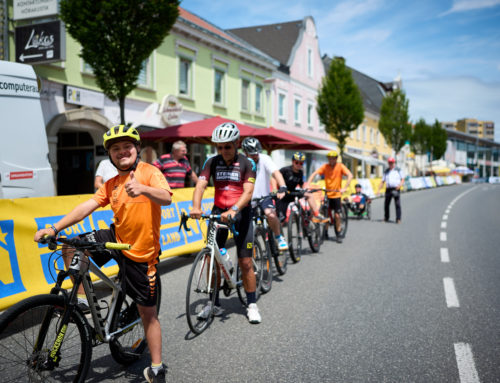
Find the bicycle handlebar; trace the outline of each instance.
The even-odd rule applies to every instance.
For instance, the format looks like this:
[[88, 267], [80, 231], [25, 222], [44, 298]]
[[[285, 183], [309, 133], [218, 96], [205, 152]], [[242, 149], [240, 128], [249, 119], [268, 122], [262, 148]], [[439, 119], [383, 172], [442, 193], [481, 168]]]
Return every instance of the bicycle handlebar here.
[[[191, 231], [191, 229], [187, 227], [187, 221], [190, 219], [195, 219], [186, 214], [187, 213], [182, 212], [180, 221], [178, 231], [180, 231], [182, 226], [186, 231]], [[229, 217], [227, 225], [229, 229], [233, 234], [235, 236], [239, 235], [235, 228], [235, 221], [231, 218], [233, 217]], [[202, 214], [199, 219], [218, 220], [221, 218], [221, 214]]]
[[128, 250], [131, 248], [131, 244], [126, 244], [111, 242], [92, 242], [83, 240], [78, 238], [73, 238], [71, 239], [67, 238], [46, 235], [40, 239], [40, 243], [44, 244], [48, 244], [49, 250], [56, 250], [58, 242], [80, 249], [93, 249], [97, 250], [101, 249]]

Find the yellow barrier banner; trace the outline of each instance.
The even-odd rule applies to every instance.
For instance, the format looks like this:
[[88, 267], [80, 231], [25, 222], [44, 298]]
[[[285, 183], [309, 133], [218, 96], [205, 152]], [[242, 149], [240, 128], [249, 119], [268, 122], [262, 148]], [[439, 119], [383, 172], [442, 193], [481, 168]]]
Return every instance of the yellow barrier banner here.
[[[48, 227], [57, 222], [80, 203], [90, 199], [93, 195], [76, 195], [69, 196], [17, 199], [0, 199], [0, 311], [32, 295], [48, 293], [55, 282], [58, 270], [65, 268], [60, 254], [53, 254], [46, 245], [33, 242], [34, 235], [37, 230]], [[192, 206], [193, 187], [174, 190], [172, 205], [162, 207], [162, 217], [160, 231], [161, 259], [199, 251], [203, 247], [207, 224], [203, 221], [189, 220], [187, 225], [191, 230], [178, 229], [182, 211], [188, 214]], [[94, 230], [109, 228], [113, 221], [113, 211], [108, 207], [98, 209], [82, 221], [62, 231], [60, 235], [70, 238]], [[213, 205], [214, 188], [207, 188], [202, 203], [202, 210], [209, 213]], [[102, 269], [105, 274], [112, 275], [117, 273], [118, 267], [115, 261], [109, 261]], [[72, 285], [68, 281], [63, 285], [67, 288]]]

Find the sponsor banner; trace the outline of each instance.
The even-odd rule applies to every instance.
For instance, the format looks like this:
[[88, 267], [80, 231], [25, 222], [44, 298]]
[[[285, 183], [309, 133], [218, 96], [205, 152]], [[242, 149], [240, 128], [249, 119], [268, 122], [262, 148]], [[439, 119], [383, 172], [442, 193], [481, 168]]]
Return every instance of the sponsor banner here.
[[[46, 246], [33, 241], [35, 232], [39, 229], [49, 227], [70, 211], [78, 204], [89, 199], [92, 195], [76, 195], [55, 197], [16, 199], [0, 199], [0, 311], [21, 300], [33, 295], [49, 293], [57, 275], [57, 271], [65, 266], [59, 252], [54, 253]], [[204, 238], [207, 226], [203, 221], [189, 220], [187, 226], [192, 230], [186, 231], [182, 228], [178, 231], [181, 212], [189, 213], [194, 188], [174, 189], [173, 201], [171, 205], [162, 207], [162, 217], [160, 231], [160, 244], [162, 252], [160, 259], [197, 252], [205, 245]], [[110, 228], [113, 218], [113, 212], [108, 208], [97, 210], [82, 221], [62, 231], [62, 235], [70, 238], [93, 230]], [[204, 211], [209, 212], [213, 204], [213, 188], [208, 188], [205, 192], [202, 207]], [[101, 268], [108, 275], [115, 275], [119, 268], [113, 260]], [[66, 281], [64, 286], [70, 289], [71, 283]]]
[[32, 179], [34, 175], [33, 172], [34, 171], [21, 171], [19, 172], [10, 172], [9, 177], [10, 180], [27, 179]]

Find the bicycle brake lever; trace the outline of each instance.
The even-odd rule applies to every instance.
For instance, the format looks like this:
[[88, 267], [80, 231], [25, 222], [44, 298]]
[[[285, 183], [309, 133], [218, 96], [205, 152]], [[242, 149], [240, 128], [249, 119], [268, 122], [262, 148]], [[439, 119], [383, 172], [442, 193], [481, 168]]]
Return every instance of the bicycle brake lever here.
[[191, 231], [191, 229], [187, 227], [187, 220], [190, 218], [183, 212], [182, 211], [181, 218], [178, 230], [179, 233], [181, 229], [181, 227], [183, 227], [185, 231]]

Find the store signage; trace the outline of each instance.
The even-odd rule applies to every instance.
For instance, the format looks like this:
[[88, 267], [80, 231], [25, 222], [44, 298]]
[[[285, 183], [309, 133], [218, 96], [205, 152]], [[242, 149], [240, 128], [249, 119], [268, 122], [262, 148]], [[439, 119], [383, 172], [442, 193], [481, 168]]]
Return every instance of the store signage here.
[[63, 23], [59, 20], [50, 22], [28, 25], [15, 28], [15, 37], [16, 61], [29, 64], [42, 63], [47, 63], [61, 61], [65, 60], [65, 33]]
[[160, 108], [158, 112], [161, 116], [164, 123], [168, 126], [178, 125], [180, 122], [180, 117], [182, 113], [183, 109], [182, 105], [176, 97], [172, 95], [168, 95], [163, 98]]
[[14, 0], [13, 5], [13, 20], [18, 20], [38, 18], [58, 14], [58, 0]]
[[104, 109], [104, 94], [99, 92], [89, 90], [72, 86], [66, 85], [64, 88], [65, 102], [69, 104], [73, 104], [77, 105], [86, 106], [98, 109]]

